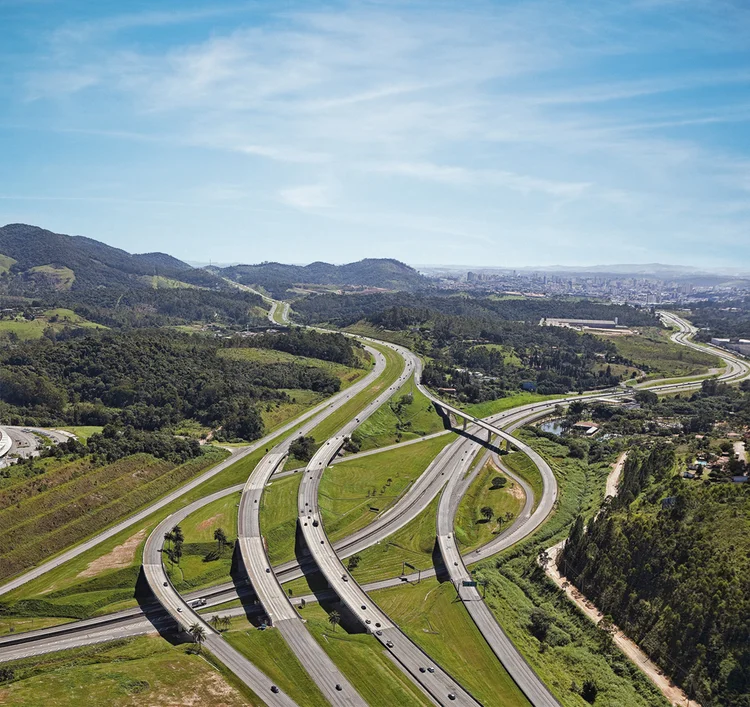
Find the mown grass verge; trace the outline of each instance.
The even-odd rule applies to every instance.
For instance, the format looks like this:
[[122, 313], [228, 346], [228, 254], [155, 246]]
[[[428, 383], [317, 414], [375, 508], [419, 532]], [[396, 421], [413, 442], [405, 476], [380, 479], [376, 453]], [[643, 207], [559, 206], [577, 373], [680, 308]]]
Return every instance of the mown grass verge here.
[[403, 631], [433, 659], [463, 685], [481, 704], [508, 707], [528, 707], [530, 704], [489, 647], [461, 602], [456, 601], [456, 591], [450, 582], [439, 583], [436, 578], [429, 578], [418, 584], [401, 586], [372, 592], [372, 598], [399, 626]]
[[[455, 525], [455, 536], [462, 551], [472, 550], [488, 543], [504, 528], [510, 526], [523, 508], [525, 500], [525, 494], [519, 484], [506, 476], [489, 459], [481, 471], [474, 480], [459, 504]], [[501, 488], [493, 488], [492, 480], [496, 477], [506, 478], [506, 485]], [[493, 509], [492, 516], [488, 519], [481, 514], [484, 507]]]
[[374, 520], [376, 516], [392, 506], [424, 471], [443, 448], [455, 439], [451, 436], [445, 435], [414, 444], [339, 463], [325, 470], [320, 487], [319, 500], [325, 529], [332, 542], [345, 537], [364, 527]]

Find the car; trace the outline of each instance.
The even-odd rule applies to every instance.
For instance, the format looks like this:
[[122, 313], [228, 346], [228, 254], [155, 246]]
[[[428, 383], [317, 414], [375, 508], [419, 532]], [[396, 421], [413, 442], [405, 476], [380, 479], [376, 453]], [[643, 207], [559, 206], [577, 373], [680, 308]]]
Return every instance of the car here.
[[382, 630], [377, 630], [376, 633], [377, 636], [382, 636]]
[[456, 695], [453, 693], [449, 693], [448, 696], [449, 700], [453, 701], [456, 699]]
[[164, 581], [163, 584], [163, 586], [167, 587], [168, 585], [168, 581]]
[[432, 666], [428, 666], [427, 670], [429, 673], [433, 673], [435, 672], [435, 668]]
[[317, 520], [313, 520], [313, 524], [312, 522], [313, 527], [317, 527], [319, 526], [319, 522]]
[[392, 641], [388, 640], [386, 643], [386, 646], [389, 648], [393, 648], [394, 645]]
[[270, 568], [266, 568], [266, 573], [270, 573], [271, 571], [271, 569]]
[[371, 620], [366, 618], [365, 623], [369, 625], [370, 623], [371, 625]]
[[277, 694], [281, 691], [279, 689], [276, 685], [272, 685], [271, 688], [270, 687], [272, 693]]
[[178, 613], [181, 613], [182, 611], [182, 607], [178, 607], [177, 610]]
[[366, 605], [361, 605], [361, 609], [364, 610], [366, 610], [367, 606], [366, 608]]
[[342, 574], [342, 579], [344, 582], [348, 582], [348, 577], [345, 573], [343, 576]]
[[376, 622], [376, 624], [375, 624], [377, 628], [380, 628], [381, 627], [381, 623], [380, 622]]
[[421, 673], [425, 673], [426, 672], [426, 668], [422, 666], [420, 666], [419, 670]]
[[336, 684], [335, 687], [336, 690], [338, 691], [342, 691], [343, 688], [342, 687], [340, 684]]

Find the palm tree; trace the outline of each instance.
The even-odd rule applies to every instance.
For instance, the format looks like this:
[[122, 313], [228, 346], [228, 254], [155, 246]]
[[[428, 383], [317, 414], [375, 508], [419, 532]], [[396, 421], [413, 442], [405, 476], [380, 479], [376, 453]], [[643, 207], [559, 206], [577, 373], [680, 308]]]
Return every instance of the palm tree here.
[[196, 622], [189, 627], [189, 632], [193, 638], [194, 642], [198, 645], [198, 651], [201, 652], [203, 643], [206, 637], [206, 632], [204, 627], [200, 624]]
[[164, 537], [165, 543], [169, 543], [171, 546], [171, 544], [175, 539], [174, 533], [171, 531], [169, 531], [164, 534]]
[[329, 622], [333, 627], [334, 631], [336, 630], [336, 626], [340, 623], [341, 617], [338, 611], [334, 610], [329, 613], [328, 618]]
[[180, 526], [176, 525], [172, 530], [173, 535], [175, 541], [182, 542], [184, 541], [184, 535]]
[[480, 509], [480, 513], [487, 522], [493, 518], [494, 512], [492, 508], [488, 506], [485, 506]]
[[219, 553], [223, 553], [224, 548], [227, 542], [227, 538], [225, 533], [222, 528], [218, 528], [214, 531], [213, 538], [217, 541]]
[[173, 562], [175, 562], [179, 565], [182, 554], [183, 554], [182, 549], [183, 544], [182, 540], [176, 540], [172, 549], [170, 556]]

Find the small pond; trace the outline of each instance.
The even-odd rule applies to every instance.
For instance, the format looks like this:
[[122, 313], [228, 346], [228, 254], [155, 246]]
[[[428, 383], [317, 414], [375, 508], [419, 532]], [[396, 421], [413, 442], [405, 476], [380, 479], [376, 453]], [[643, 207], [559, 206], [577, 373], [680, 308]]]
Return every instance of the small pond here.
[[551, 433], [558, 436], [562, 436], [565, 430], [562, 420], [552, 420], [544, 422], [539, 425], [540, 429], [546, 432]]

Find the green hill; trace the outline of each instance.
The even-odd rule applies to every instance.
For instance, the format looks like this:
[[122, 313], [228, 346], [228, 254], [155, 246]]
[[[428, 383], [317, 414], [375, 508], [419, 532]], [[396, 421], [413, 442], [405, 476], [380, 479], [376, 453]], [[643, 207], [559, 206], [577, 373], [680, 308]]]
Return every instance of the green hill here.
[[131, 254], [87, 237], [58, 234], [38, 227], [24, 224], [10, 224], [0, 228], [0, 263], [7, 272], [9, 291], [26, 294], [52, 290], [83, 290], [102, 287], [119, 287], [136, 288], [151, 287], [155, 276], [171, 283], [213, 288], [223, 288], [221, 280], [207, 271], [195, 268], [173, 257], [163, 253]]
[[290, 265], [274, 262], [269, 262], [253, 265], [239, 265], [223, 268], [218, 271], [222, 276], [247, 285], [260, 285], [273, 292], [282, 291], [295, 284], [374, 287], [390, 290], [413, 290], [426, 287], [429, 282], [413, 268], [397, 260], [391, 259], [365, 259], [357, 262], [341, 265], [335, 265], [323, 262], [315, 262], [305, 266]]

